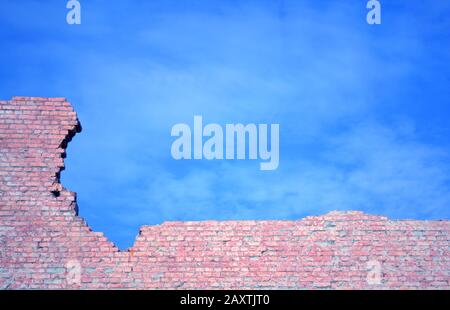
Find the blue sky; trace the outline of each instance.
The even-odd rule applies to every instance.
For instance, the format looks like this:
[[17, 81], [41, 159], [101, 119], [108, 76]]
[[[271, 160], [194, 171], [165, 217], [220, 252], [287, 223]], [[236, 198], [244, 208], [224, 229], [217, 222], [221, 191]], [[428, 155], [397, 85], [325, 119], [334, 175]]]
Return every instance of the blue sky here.
[[[103, 232], [122, 249], [131, 245], [141, 225], [177, 220], [236, 219], [297, 219], [334, 210], [359, 210], [398, 219], [450, 219], [450, 126], [450, 2], [446, 0], [422, 1], [391, 0], [382, 2], [382, 25], [370, 27], [366, 22], [366, 1], [281, 1], [196, 1], [192, 0], [114, 1], [82, 0], [82, 25], [69, 26], [66, 22], [66, 1], [10, 1], [0, 0], [0, 99], [8, 99], [13, 96], [66, 96], [77, 111], [83, 130], [69, 145], [62, 184], [77, 193], [80, 213], [94, 230]], [[274, 171], [259, 171], [259, 161], [174, 161], [170, 154], [172, 126], [177, 123], [192, 123], [194, 115], [202, 115], [205, 123], [280, 123], [280, 167]]]

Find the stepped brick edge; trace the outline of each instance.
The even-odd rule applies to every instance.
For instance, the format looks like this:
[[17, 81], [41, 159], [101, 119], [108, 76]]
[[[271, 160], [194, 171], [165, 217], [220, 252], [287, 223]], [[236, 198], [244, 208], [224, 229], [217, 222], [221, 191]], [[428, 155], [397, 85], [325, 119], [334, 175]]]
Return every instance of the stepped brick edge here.
[[449, 280], [449, 221], [390, 220], [386, 217], [370, 215], [355, 211], [345, 212], [333, 212], [320, 216], [312, 216], [296, 221], [233, 221], [167, 222], [161, 225], [142, 227], [132, 247], [126, 251], [120, 251], [100, 233], [92, 231], [82, 218], [77, 215], [76, 195], [61, 186], [58, 175], [64, 167], [65, 150], [69, 141], [81, 128], [71, 105], [63, 98], [15, 97], [9, 101], [0, 101], [0, 289], [70, 289], [74, 288], [92, 289], [97, 288], [208, 289], [251, 288], [266, 289], [450, 289]]

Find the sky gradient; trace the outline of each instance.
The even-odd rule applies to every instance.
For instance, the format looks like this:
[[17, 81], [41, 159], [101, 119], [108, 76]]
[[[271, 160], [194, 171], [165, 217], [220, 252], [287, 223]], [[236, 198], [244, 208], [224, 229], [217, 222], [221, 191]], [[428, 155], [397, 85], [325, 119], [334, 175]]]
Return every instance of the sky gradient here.
[[[177, 220], [276, 219], [291, 220], [335, 210], [359, 210], [398, 219], [450, 219], [450, 2], [446, 0], [420, 1], [392, 0], [382, 2], [382, 25], [371, 26], [366, 23], [366, 1], [260, 1], [108, 1], [82, 0], [82, 25], [67, 25], [65, 1], [0, 1], [0, 98], [4, 100], [15, 96], [67, 97], [75, 108], [84, 130], [69, 143], [62, 182], [69, 190], [77, 192], [80, 214], [94, 230], [101, 231], [122, 249], [131, 245], [141, 225]], [[202, 115], [205, 123], [280, 123], [280, 165], [276, 171], [259, 171], [259, 161], [175, 161], [171, 156], [171, 127], [178, 122], [192, 124], [194, 115]]]

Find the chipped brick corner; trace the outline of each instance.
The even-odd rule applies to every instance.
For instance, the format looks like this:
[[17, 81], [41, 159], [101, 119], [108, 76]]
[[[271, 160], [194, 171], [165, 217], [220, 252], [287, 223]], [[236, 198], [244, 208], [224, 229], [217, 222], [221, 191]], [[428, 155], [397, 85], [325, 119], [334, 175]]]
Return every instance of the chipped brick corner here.
[[202, 289], [256, 288], [267, 289], [450, 289], [449, 221], [393, 221], [381, 216], [368, 215], [360, 212], [333, 212], [296, 221], [240, 221], [170, 222], [155, 226], [142, 227], [132, 248], [122, 252], [100, 233], [93, 232], [77, 214], [76, 195], [62, 187], [59, 181], [59, 175], [64, 166], [65, 149], [69, 141], [81, 128], [71, 105], [63, 98], [14, 97], [11, 101], [0, 101], [0, 288], [7, 289], [109, 288]]

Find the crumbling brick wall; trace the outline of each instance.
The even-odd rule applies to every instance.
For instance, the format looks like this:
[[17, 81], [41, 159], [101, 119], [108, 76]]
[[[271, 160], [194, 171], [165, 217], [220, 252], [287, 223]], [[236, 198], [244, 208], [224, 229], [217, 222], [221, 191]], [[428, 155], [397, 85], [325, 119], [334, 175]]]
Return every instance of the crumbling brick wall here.
[[64, 98], [43, 98], [15, 97], [10, 101], [0, 101], [0, 288], [18, 289], [25, 288], [229, 288], [265, 288], [269, 289], [296, 288], [368, 289], [375, 288], [410, 289], [423, 288], [450, 289], [449, 221], [393, 221], [381, 216], [373, 216], [358, 212], [332, 212], [322, 216], [315, 216], [296, 221], [243, 221], [171, 222], [156, 226], [142, 227], [133, 247], [126, 251], [120, 251], [100, 233], [93, 232], [77, 214], [76, 195], [60, 186], [59, 178], [67, 143], [80, 128], [76, 115], [71, 106]]

